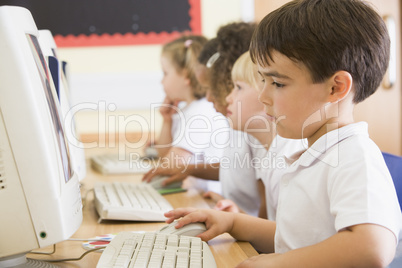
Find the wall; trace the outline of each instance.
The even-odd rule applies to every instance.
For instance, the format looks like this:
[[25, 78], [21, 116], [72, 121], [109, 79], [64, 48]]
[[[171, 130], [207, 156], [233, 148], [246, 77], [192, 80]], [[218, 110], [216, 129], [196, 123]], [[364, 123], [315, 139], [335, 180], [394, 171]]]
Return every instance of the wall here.
[[[71, 89], [72, 104], [77, 106], [77, 126], [80, 133], [92, 133], [101, 132], [106, 129], [100, 127], [99, 120], [107, 119], [109, 115], [116, 118], [120, 115], [127, 116], [134, 113], [142, 116], [146, 120], [150, 119], [149, 107], [151, 103], [159, 103], [163, 98], [164, 94], [160, 82], [162, 75], [159, 60], [161, 45], [145, 45], [140, 46], [91, 47], [79, 48], [59, 48], [59, 57], [69, 63], [69, 78]], [[201, 0], [202, 29], [205, 36], [209, 38], [214, 37], [218, 28], [226, 23], [242, 20], [253, 20], [253, 0]], [[137, 124], [128, 124], [126, 131], [138, 131]], [[156, 129], [160, 124], [160, 119], [156, 113]], [[99, 114], [106, 112], [105, 117], [100, 117]], [[108, 128], [108, 121], [105, 126]]]
[[399, 155], [402, 155], [402, 95], [401, 91], [402, 87], [401, 78], [401, 1], [399, 0], [390, 0], [386, 1], [376, 0], [369, 0], [383, 17], [392, 17], [395, 21], [395, 31], [390, 31], [391, 43], [391, 49], [394, 53], [391, 57], [391, 62], [394, 62], [395, 69], [391, 70], [392, 74], [395, 78], [395, 82], [393, 86], [388, 88], [383, 83], [375, 93], [367, 99], [356, 106], [354, 114], [356, 121], [366, 121], [369, 126], [369, 135], [383, 151]]
[[255, 20], [257, 21], [261, 21], [261, 19], [265, 17], [268, 13], [278, 8], [284, 4], [288, 2], [290, 2], [290, 0], [268, 0], [270, 1], [264, 0], [255, 0]]

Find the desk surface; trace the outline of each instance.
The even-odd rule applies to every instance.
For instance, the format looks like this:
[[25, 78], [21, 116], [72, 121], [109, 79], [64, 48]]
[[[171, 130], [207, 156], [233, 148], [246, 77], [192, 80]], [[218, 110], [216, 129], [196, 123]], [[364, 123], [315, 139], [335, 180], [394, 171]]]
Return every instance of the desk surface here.
[[[98, 216], [95, 210], [93, 199], [93, 193], [88, 191], [92, 189], [95, 181], [125, 181], [136, 182], [141, 180], [141, 175], [121, 175], [105, 176], [95, 171], [87, 164], [87, 176], [82, 182], [82, 193], [85, 204], [83, 208], [83, 220], [82, 225], [71, 238], [86, 239], [95, 237], [99, 235], [117, 233], [123, 231], [156, 231], [166, 224], [164, 223], [151, 223], [116, 221], [104, 221], [98, 224]], [[250, 257], [258, 254], [248, 242], [237, 242], [229, 234], [224, 234], [215, 238], [208, 242], [218, 267], [233, 267], [242, 261]], [[171, 194], [163, 196], [172, 204], [174, 208], [190, 206], [200, 208], [210, 208], [209, 204], [201, 196], [196, 190], [192, 189], [186, 192]], [[28, 257], [39, 259], [54, 259], [77, 258], [86, 251], [82, 247], [82, 242], [76, 241], [64, 241], [56, 245], [56, 251], [53, 255], [45, 256], [34, 254], [28, 254]], [[95, 267], [101, 255], [100, 253], [95, 252], [89, 254], [79, 261], [59, 262], [54, 264], [62, 267], [75, 267], [90, 268]], [[109, 151], [108, 150], [91, 149], [86, 151], [86, 156], [88, 160], [92, 154]], [[49, 247], [37, 251], [51, 251], [53, 247]]]

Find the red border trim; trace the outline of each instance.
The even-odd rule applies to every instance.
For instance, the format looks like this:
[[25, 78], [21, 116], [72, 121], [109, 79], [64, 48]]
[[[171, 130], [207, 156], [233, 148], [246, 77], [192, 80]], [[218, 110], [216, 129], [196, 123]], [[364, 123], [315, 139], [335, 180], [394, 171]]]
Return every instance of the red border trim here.
[[[60, 35], [55, 35], [54, 37], [57, 47], [78, 47], [101, 46], [135, 45], [156, 44], [162, 44], [179, 37], [183, 33], [177, 32], [168, 33], [166, 32], [156, 33], [152, 32], [147, 34], [141, 33], [136, 34], [128, 33], [123, 35], [119, 33], [111, 35], [107, 34], [98, 35], [94, 34], [88, 36], [83, 34], [77, 36], [71, 35], [64, 36]], [[191, 19], [190, 22], [191, 34], [202, 34], [201, 23], [201, 0], [188, 0], [190, 7], [189, 14]]]

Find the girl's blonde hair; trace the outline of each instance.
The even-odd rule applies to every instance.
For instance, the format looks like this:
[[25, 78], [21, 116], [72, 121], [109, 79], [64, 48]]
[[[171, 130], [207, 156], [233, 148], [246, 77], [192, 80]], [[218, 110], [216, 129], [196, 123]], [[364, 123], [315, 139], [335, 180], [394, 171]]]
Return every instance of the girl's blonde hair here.
[[205, 37], [197, 35], [186, 35], [172, 41], [164, 45], [162, 49], [162, 55], [169, 58], [172, 64], [175, 68], [178, 73], [183, 74], [190, 80], [190, 86], [193, 91], [193, 96], [197, 99], [204, 97], [206, 93], [204, 88], [198, 83], [196, 76], [196, 68], [198, 61], [197, 59], [203, 47], [207, 41]]
[[257, 66], [253, 63], [249, 52], [248, 51], [244, 53], [236, 60], [236, 61], [233, 66], [231, 76], [232, 74], [232, 80], [235, 81], [240, 81], [245, 82], [253, 87], [258, 90], [258, 87]]

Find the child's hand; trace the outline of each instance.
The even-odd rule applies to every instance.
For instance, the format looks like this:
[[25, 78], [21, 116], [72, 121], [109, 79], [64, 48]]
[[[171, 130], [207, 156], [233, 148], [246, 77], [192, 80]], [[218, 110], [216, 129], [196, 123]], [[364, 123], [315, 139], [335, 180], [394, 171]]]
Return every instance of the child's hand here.
[[277, 259], [277, 258], [282, 255], [277, 253], [274, 253], [270, 254], [261, 254], [257, 256], [252, 257], [244, 261], [235, 267], [237, 268], [241, 268], [258, 267], [278, 267], [275, 263]]
[[204, 192], [203, 197], [206, 198], [210, 199], [216, 203], [219, 202], [219, 201], [224, 199], [225, 198], [221, 195], [217, 193], [212, 191], [209, 191], [205, 193]]
[[192, 208], [180, 208], [168, 212], [163, 215], [168, 218], [165, 222], [170, 223], [179, 218], [175, 227], [180, 228], [190, 223], [197, 222], [204, 222], [207, 229], [208, 230], [198, 235], [203, 241], [208, 241], [213, 238], [223, 233], [228, 232], [232, 229], [233, 223], [234, 222], [232, 213], [223, 212], [211, 209], [201, 209], [203, 210]]
[[205, 198], [209, 198], [215, 202], [217, 203], [213, 209], [223, 211], [229, 212], [238, 213], [242, 212], [238, 206], [232, 200], [226, 199], [221, 195], [212, 191], [208, 191], [202, 196]]
[[166, 178], [162, 183], [163, 186], [168, 185], [174, 182], [181, 181], [182, 181], [191, 174], [192, 170], [192, 166], [190, 165], [188, 166], [184, 165], [182, 166], [168, 167], [164, 166], [160, 166], [150, 170], [143, 176], [142, 181], [146, 182], [150, 182], [156, 176], [160, 175], [165, 176], [169, 176], [169, 178]]
[[156, 141], [154, 140], [148, 140], [145, 145], [144, 148], [144, 152], [147, 147], [151, 147], [155, 145], [156, 143]]
[[165, 98], [162, 105], [159, 110], [164, 120], [171, 120], [172, 115], [178, 112], [178, 105], [179, 101], [174, 101], [170, 99], [167, 97], [165, 97]]
[[240, 213], [241, 211], [239, 207], [234, 203], [234, 201], [227, 199], [223, 199], [219, 201], [218, 201], [214, 208], [214, 209], [224, 211], [236, 213]]

